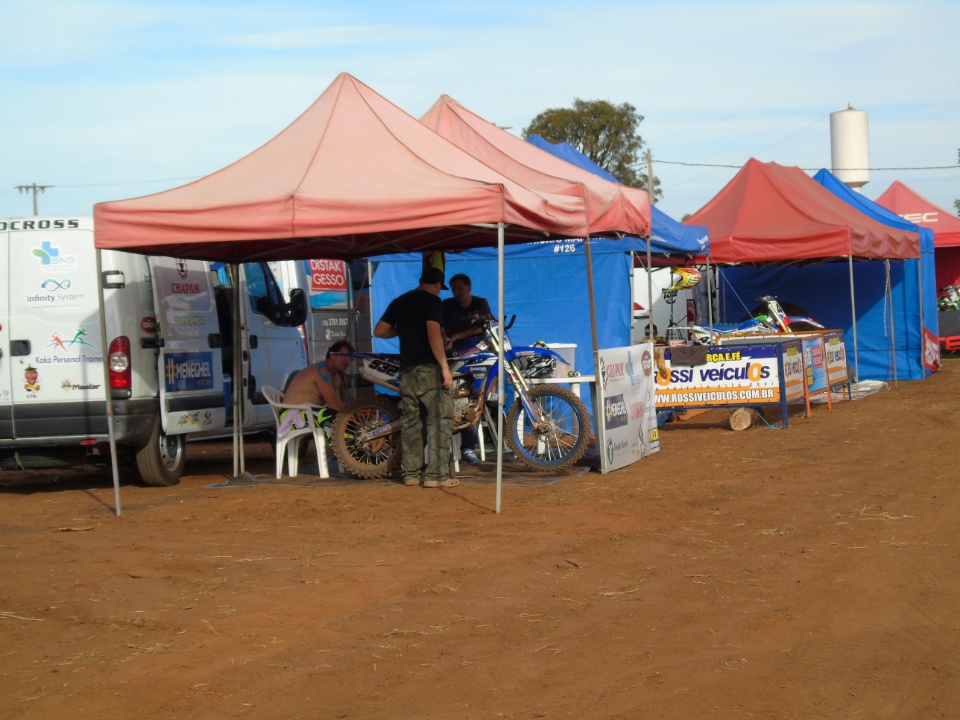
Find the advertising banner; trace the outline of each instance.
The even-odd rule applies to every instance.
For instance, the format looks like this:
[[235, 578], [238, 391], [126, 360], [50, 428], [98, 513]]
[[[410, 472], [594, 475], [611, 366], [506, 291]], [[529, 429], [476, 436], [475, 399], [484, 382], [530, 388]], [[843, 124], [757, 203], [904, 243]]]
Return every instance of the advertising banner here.
[[341, 260], [319, 259], [311, 259], [306, 262], [308, 275], [310, 279], [310, 302], [312, 308], [317, 308], [333, 306], [346, 306], [348, 299], [348, 276], [345, 262]]
[[596, 365], [600, 371], [597, 386], [597, 404], [595, 416], [597, 451], [601, 459], [601, 474], [630, 465], [643, 457], [659, 450], [659, 442], [654, 393], [654, 367], [653, 344], [646, 343], [628, 347], [599, 350], [597, 354]]
[[220, 332], [208, 265], [199, 261], [152, 256], [150, 263], [157, 316], [163, 342], [160, 348], [159, 363], [163, 370], [160, 392], [162, 425], [166, 434], [180, 434], [223, 427], [225, 423], [225, 401], [222, 390], [223, 384], [221, 349], [210, 345], [210, 336], [219, 336]]
[[828, 384], [832, 388], [842, 385], [847, 385], [850, 381], [843, 332], [838, 329], [823, 333], [825, 352], [825, 364]]
[[737, 338], [719, 346], [691, 346], [658, 348], [656, 380], [656, 404], [659, 409], [700, 409], [748, 407], [779, 405], [785, 428], [788, 424], [786, 402], [805, 399], [805, 381], [802, 344], [799, 339], [772, 341], [768, 338]]

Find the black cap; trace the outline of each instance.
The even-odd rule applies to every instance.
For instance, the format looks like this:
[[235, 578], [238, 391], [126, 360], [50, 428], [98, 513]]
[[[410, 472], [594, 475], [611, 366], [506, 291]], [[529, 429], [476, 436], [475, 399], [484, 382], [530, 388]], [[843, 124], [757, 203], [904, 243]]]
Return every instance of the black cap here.
[[443, 271], [434, 267], [429, 267], [424, 269], [419, 281], [422, 284], [433, 284], [440, 282], [442, 286], [442, 289], [447, 290], [449, 289], [445, 283], [444, 285], [445, 275]]

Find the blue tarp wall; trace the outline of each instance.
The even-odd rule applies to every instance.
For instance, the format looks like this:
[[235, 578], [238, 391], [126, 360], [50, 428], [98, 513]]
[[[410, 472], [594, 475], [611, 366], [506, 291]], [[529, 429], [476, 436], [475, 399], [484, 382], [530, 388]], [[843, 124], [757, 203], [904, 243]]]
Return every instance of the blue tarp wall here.
[[910, 223], [852, 190], [826, 170], [820, 170], [814, 179], [836, 195], [870, 217], [892, 227], [920, 232], [921, 260], [890, 261], [890, 273], [894, 346], [891, 334], [891, 309], [885, 295], [886, 277], [883, 260], [853, 262], [858, 358], [855, 364], [850, 290], [850, 265], [845, 261], [795, 267], [729, 268], [722, 270], [720, 288], [721, 322], [737, 321], [757, 305], [756, 298], [768, 293], [781, 300], [798, 304], [811, 316], [829, 328], [844, 330], [850, 372], [859, 368], [859, 380], [894, 381], [894, 363], [898, 380], [920, 380], [931, 374], [923, 365], [923, 341], [920, 318], [921, 297], [918, 267], [922, 270], [923, 325], [934, 335], [938, 335], [933, 232]]
[[[585, 251], [582, 239], [506, 246], [504, 253], [504, 315], [506, 323], [514, 313], [517, 318], [509, 333], [514, 345], [528, 345], [540, 340], [549, 343], [573, 343], [577, 344], [575, 369], [583, 375], [594, 374]], [[631, 257], [629, 251], [638, 249], [633, 242], [593, 239], [591, 245], [599, 348], [630, 346], [632, 312], [630, 278]], [[371, 281], [371, 317], [374, 325], [393, 298], [417, 286], [422, 266], [422, 255], [418, 253], [381, 256], [370, 259], [375, 264]], [[487, 298], [495, 315], [498, 309], [497, 252], [494, 247], [446, 254], [446, 276], [448, 280], [456, 273], [465, 273], [471, 278], [473, 295]], [[398, 340], [374, 339], [374, 351], [397, 353], [399, 349]], [[592, 399], [588, 385], [581, 385], [581, 396], [592, 415]], [[441, 291], [442, 300], [453, 296], [449, 291]]]

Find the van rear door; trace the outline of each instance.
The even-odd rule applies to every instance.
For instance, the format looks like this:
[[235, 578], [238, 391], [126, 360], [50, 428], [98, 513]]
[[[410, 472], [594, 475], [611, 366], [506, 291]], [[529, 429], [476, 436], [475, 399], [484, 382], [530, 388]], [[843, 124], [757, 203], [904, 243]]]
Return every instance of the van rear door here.
[[169, 435], [214, 430], [225, 426], [225, 399], [221, 361], [222, 337], [220, 333], [208, 263], [200, 261], [159, 257], [150, 259], [158, 327], [161, 342], [159, 362], [161, 419], [164, 432]]
[[102, 346], [99, 315], [98, 282], [91, 219], [61, 217], [12, 219], [0, 221], [0, 256], [4, 275], [0, 310], [0, 440], [58, 437], [82, 439], [106, 437], [107, 429]]

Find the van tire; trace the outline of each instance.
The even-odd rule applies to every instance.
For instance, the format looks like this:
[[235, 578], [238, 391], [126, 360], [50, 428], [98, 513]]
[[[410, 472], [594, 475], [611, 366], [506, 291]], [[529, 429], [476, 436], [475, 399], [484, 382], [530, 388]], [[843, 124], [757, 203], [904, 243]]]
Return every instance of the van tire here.
[[144, 483], [150, 486], [164, 487], [178, 484], [184, 472], [186, 451], [186, 436], [182, 434], [174, 435], [167, 435], [162, 430], [160, 418], [156, 416], [149, 440], [145, 446], [137, 451], [136, 458], [139, 472]]

